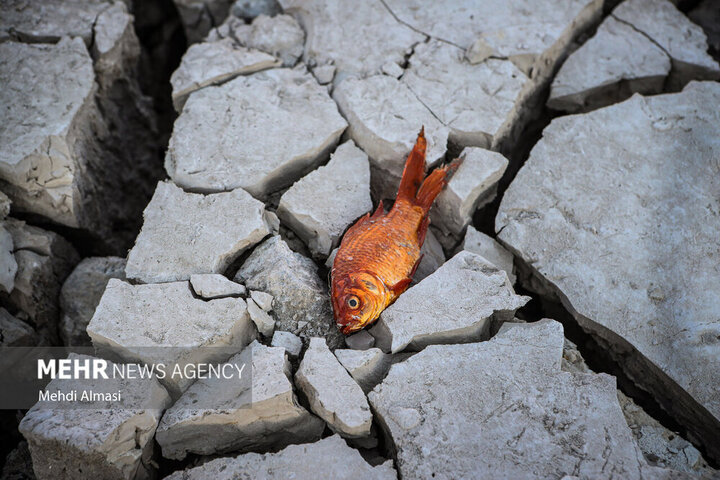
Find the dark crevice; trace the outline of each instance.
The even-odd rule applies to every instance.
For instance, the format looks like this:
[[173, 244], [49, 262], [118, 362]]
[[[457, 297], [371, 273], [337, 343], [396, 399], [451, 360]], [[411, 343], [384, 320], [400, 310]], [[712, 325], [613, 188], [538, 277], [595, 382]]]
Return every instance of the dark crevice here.
[[[364, 459], [373, 466], [378, 465], [389, 459], [393, 460], [393, 466], [397, 473], [399, 479], [401, 474], [397, 467], [397, 450], [390, 433], [389, 429], [375, 409], [372, 404], [368, 401], [373, 418], [371, 430], [376, 435], [378, 443], [376, 447], [372, 449], [359, 449], [360, 452]], [[383, 461], [379, 461], [382, 457]]]
[[[522, 131], [512, 149], [506, 156], [508, 160], [508, 166], [498, 184], [497, 194], [494, 200], [476, 211], [473, 216], [472, 225], [479, 231], [492, 237], [496, 237], [495, 228], [495, 218], [505, 192], [529, 157], [531, 150], [542, 137], [542, 133], [554, 117], [553, 113], [543, 106], [540, 114], [536, 119], [529, 122]], [[540, 104], [544, 105], [548, 95], [549, 91], [544, 94]]]
[[18, 425], [24, 414], [21, 410], [0, 410], [0, 431], [3, 435], [0, 435], [0, 475], [5, 465], [7, 455], [24, 439], [18, 430]]
[[[222, 274], [231, 281], [235, 281], [234, 279], [242, 265], [243, 265], [249, 256], [261, 245], [267, 240], [272, 237], [272, 233], [271, 233], [265, 237], [254, 245], [244, 251], [234, 259]], [[247, 294], [249, 297], [249, 288]]]
[[140, 86], [144, 94], [152, 98], [154, 109], [157, 115], [158, 143], [162, 148], [160, 161], [162, 162], [177, 115], [172, 104], [172, 87], [169, 81], [172, 74], [177, 68], [188, 45], [178, 12], [172, 0], [133, 0], [133, 13], [135, 17], [134, 27], [142, 47], [139, 74]]
[[215, 457], [209, 458], [208, 457], [195, 454], [189, 454], [182, 460], [173, 460], [166, 458], [159, 454], [162, 449], [153, 436], [154, 448], [155, 453], [153, 457], [154, 462], [157, 466], [157, 478], [164, 478], [175, 472], [198, 466]]
[[203, 10], [209, 19], [211, 25], [211, 29], [214, 28], [219, 25], [219, 24], [215, 18], [208, 4], [203, 2]]
[[676, 2], [676, 6], [682, 13], [686, 14], [690, 11], [698, 6], [701, 2], [701, 0], [679, 0]]

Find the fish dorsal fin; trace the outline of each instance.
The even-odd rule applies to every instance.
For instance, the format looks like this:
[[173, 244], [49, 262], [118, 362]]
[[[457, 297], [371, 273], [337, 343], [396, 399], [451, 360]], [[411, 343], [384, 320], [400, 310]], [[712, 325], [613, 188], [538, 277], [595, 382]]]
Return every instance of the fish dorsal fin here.
[[363, 226], [380, 218], [385, 214], [385, 210], [382, 203], [380, 199], [380, 203], [373, 214], [371, 215], [367, 213], [358, 219], [348, 230], [343, 237], [343, 239], [347, 237], [352, 238]]
[[367, 213], [355, 222], [347, 231], [344, 237], [351, 236], [355, 234], [360, 228], [369, 223], [380, 218], [385, 215], [385, 213], [382, 200], [381, 200], [377, 208], [373, 214]]
[[343, 240], [350, 237], [356, 233], [362, 226], [370, 222], [370, 213], [366, 213], [353, 224], [347, 231], [343, 237]]
[[370, 216], [370, 220], [374, 220], [379, 218], [383, 216], [385, 213], [384, 209], [383, 202], [381, 199], [380, 201], [377, 208], [374, 213]]

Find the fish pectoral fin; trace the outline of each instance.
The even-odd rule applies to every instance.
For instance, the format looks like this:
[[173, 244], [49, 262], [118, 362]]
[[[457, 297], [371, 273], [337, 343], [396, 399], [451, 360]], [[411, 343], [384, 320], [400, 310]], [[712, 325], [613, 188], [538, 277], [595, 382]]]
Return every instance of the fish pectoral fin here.
[[408, 287], [412, 281], [412, 277], [413, 277], [424, 255], [422, 253], [413, 266], [410, 273], [407, 278], [402, 279], [394, 285], [390, 286], [389, 288], [393, 293], [396, 297], [403, 293]]
[[430, 220], [429, 214], [426, 214], [421, 223], [418, 229], [418, 244], [421, 248], [423, 246], [429, 226]]
[[407, 288], [410, 284], [412, 280], [411, 278], [406, 278], [401, 280], [394, 285], [390, 286], [389, 288], [393, 293], [396, 297], [403, 293]]
[[420, 263], [421, 263], [422, 259], [424, 256], [424, 254], [421, 254], [417, 261], [415, 263], [409, 275], [409, 278], [412, 280]]

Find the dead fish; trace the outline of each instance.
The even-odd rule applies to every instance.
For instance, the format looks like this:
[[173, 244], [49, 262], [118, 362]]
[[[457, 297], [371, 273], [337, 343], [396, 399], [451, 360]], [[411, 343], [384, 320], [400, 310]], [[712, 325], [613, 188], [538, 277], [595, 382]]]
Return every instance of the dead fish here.
[[374, 323], [384, 309], [394, 302], [397, 297], [407, 289], [421, 260], [421, 250], [429, 224], [429, 210], [434, 200], [447, 183], [448, 175], [458, 167], [457, 162], [435, 169], [426, 179], [424, 174], [426, 145], [423, 128], [418, 135], [414, 148], [407, 158], [396, 199], [390, 211], [385, 213], [381, 202], [374, 213], [365, 215], [349, 228], [342, 240], [331, 269], [331, 295], [335, 321], [343, 334], [350, 334]]

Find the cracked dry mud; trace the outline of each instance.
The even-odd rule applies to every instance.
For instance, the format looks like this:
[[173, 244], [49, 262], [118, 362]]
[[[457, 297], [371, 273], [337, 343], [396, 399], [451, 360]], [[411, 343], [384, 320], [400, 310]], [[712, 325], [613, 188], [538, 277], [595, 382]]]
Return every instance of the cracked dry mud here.
[[[2, 478], [74, 479], [327, 478], [717, 478], [720, 474], [720, 254], [717, 240], [720, 229], [720, 69], [712, 0], [675, 5], [667, 0], [364, 0], [20, 1], [0, 1], [0, 104], [5, 117], [0, 132], [0, 346], [93, 345], [96, 355], [117, 362], [250, 365], [250, 382], [156, 378], [117, 384], [128, 392], [124, 404], [76, 410], [37, 404], [20, 420], [8, 415]], [[415, 282], [369, 329], [345, 338], [334, 324], [326, 276], [342, 235], [357, 218], [395, 195], [404, 163], [422, 124], [428, 136], [427, 169], [461, 158], [465, 159], [436, 203]], [[51, 387], [72, 388], [73, 380], [55, 379]]]

